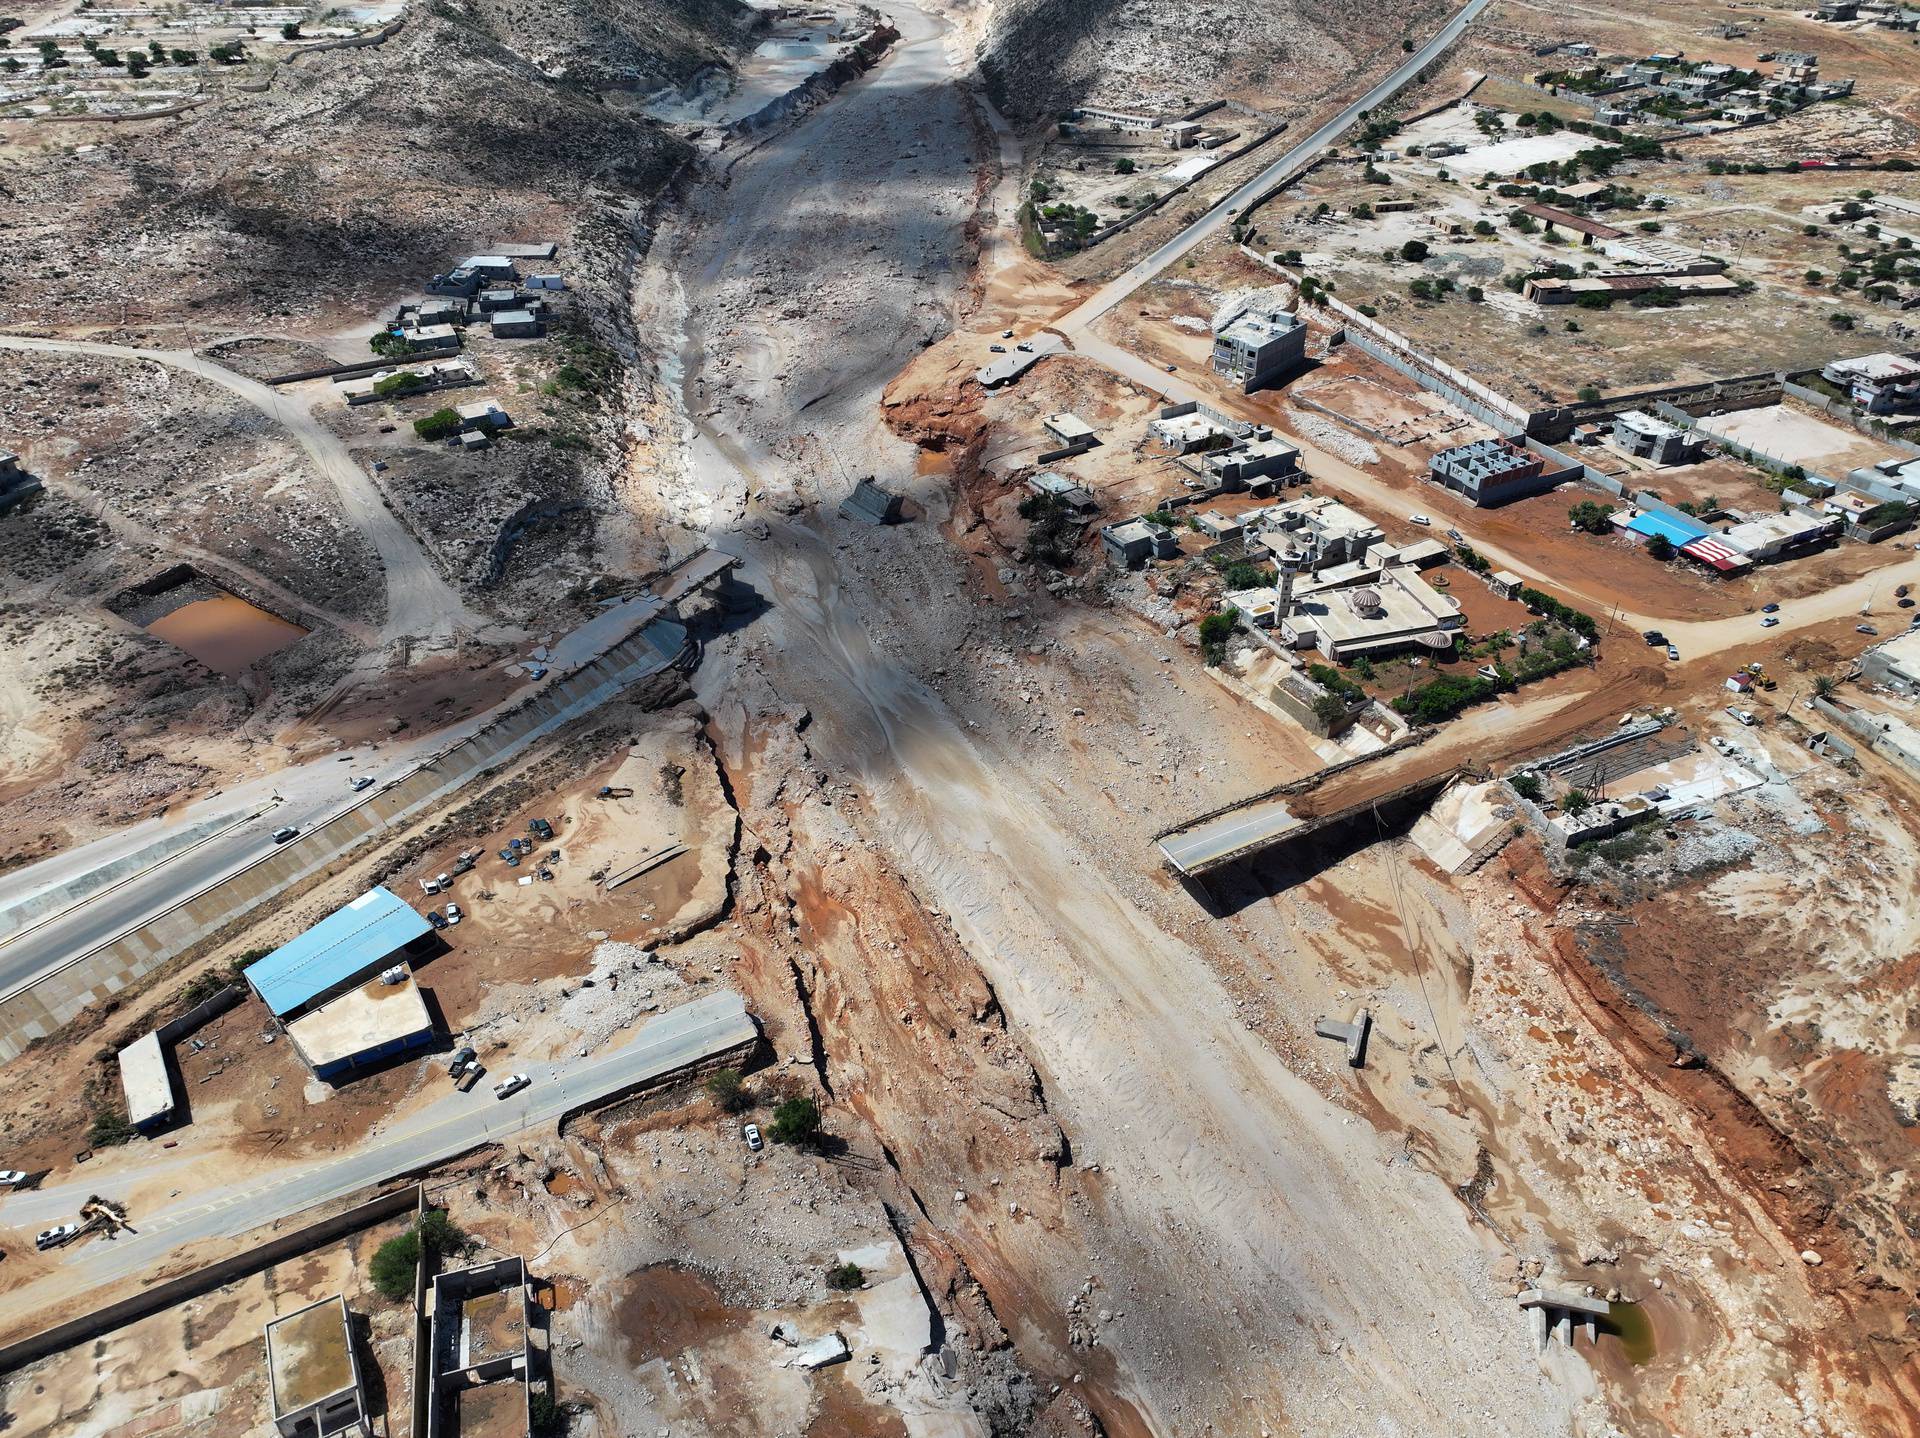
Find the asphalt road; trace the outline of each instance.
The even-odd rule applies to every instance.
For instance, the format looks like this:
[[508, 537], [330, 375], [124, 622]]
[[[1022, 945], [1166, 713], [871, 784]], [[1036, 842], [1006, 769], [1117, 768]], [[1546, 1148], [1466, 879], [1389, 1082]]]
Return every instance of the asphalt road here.
[[[57, 1271], [8, 1295], [9, 1309], [28, 1312], [34, 1304], [155, 1269], [172, 1250], [187, 1243], [240, 1235], [404, 1174], [426, 1169], [479, 1147], [554, 1121], [575, 1108], [606, 1099], [754, 1040], [759, 1030], [737, 991], [719, 989], [649, 1019], [623, 1047], [558, 1067], [504, 1056], [491, 1061], [485, 1079], [469, 1094], [453, 1090], [359, 1146], [330, 1159], [278, 1168], [263, 1163], [234, 1183], [195, 1190], [181, 1155], [152, 1148], [153, 1162], [111, 1173], [95, 1173], [56, 1188], [12, 1194], [0, 1200], [0, 1222], [11, 1228], [8, 1247], [29, 1245], [39, 1229], [75, 1216], [83, 1200], [94, 1192], [111, 1198], [142, 1181], [172, 1172], [183, 1191], [181, 1202], [152, 1214], [130, 1213], [136, 1232], [111, 1241], [94, 1237], [62, 1252]], [[495, 1099], [492, 1084], [518, 1069], [531, 1077], [531, 1085], [507, 1100]], [[190, 1128], [182, 1136], [183, 1146], [194, 1142]]]
[[1397, 93], [1450, 46], [1490, 1], [1470, 0], [1424, 45], [1407, 57], [1399, 67], [1199, 218], [1048, 327], [1076, 337], [1135, 290], [1149, 282], [1214, 233], [1228, 226], [1240, 211], [1277, 184], [1292, 177], [1319, 158], [1364, 112], [1373, 110]]

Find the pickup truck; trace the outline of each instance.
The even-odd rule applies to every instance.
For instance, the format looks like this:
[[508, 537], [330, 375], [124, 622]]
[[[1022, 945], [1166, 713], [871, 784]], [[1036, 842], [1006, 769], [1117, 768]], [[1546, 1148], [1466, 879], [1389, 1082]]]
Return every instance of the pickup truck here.
[[466, 1067], [457, 1080], [455, 1086], [458, 1091], [465, 1092], [471, 1091], [478, 1083], [485, 1073], [484, 1067], [476, 1061], [471, 1063]]

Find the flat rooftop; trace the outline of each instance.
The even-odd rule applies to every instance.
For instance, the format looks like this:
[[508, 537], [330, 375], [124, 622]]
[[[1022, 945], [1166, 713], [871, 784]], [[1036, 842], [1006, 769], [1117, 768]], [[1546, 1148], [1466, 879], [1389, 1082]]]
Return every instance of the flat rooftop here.
[[335, 1295], [267, 1324], [266, 1333], [271, 1394], [275, 1417], [297, 1412], [356, 1385], [348, 1315], [343, 1296]]
[[449, 1399], [448, 1406], [453, 1411], [445, 1415], [442, 1438], [524, 1438], [528, 1431], [528, 1395], [526, 1385], [520, 1381], [502, 1381], [464, 1390]]
[[287, 1036], [311, 1066], [318, 1068], [407, 1039], [433, 1026], [419, 989], [409, 973], [400, 983], [386, 984], [376, 978], [334, 999], [287, 1025]]
[[119, 1052], [118, 1061], [129, 1121], [136, 1126], [165, 1118], [175, 1108], [175, 1099], [165, 1054], [157, 1032], [149, 1032]]

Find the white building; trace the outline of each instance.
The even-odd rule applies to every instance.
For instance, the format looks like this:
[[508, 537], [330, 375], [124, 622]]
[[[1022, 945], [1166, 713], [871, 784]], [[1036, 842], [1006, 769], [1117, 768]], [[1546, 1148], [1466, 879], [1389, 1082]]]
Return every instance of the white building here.
[[1452, 648], [1454, 632], [1463, 628], [1466, 621], [1457, 601], [1426, 584], [1411, 566], [1397, 566], [1383, 570], [1369, 583], [1297, 597], [1291, 613], [1277, 620], [1283, 639], [1296, 647], [1312, 647], [1334, 662], [1422, 648], [1437, 652]]
[[1822, 369], [1822, 377], [1846, 390], [1851, 401], [1869, 414], [1879, 414], [1920, 406], [1920, 362], [1892, 353], [1877, 353], [1856, 358], [1831, 362]]
[[1303, 321], [1283, 308], [1283, 297], [1270, 294], [1227, 306], [1213, 321], [1212, 369], [1248, 394], [1269, 385], [1305, 364], [1307, 329]]

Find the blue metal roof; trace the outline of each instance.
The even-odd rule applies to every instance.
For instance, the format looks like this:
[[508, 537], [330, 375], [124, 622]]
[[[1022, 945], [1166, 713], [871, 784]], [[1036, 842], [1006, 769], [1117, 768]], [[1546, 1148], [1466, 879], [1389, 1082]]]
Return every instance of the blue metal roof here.
[[387, 889], [378, 886], [332, 914], [306, 932], [245, 969], [245, 977], [276, 1017], [284, 1015], [332, 988], [364, 974], [405, 945], [433, 931], [427, 919]]
[[1677, 548], [1705, 536], [1711, 532], [1706, 526], [1695, 524], [1650, 511], [1644, 511], [1627, 522], [1625, 527], [1643, 535], [1661, 535]]

